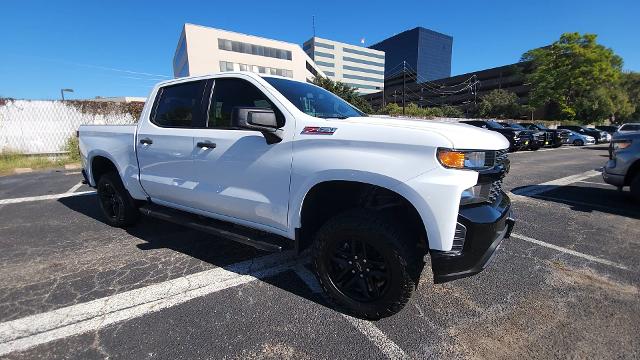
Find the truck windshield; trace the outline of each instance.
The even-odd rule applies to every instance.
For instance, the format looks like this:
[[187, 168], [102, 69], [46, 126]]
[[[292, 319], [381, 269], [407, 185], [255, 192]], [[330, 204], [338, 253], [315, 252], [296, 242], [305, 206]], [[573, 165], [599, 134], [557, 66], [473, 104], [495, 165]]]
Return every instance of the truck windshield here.
[[358, 117], [366, 115], [341, 98], [326, 90], [311, 84], [273, 77], [264, 77], [263, 79], [271, 85], [284, 96], [301, 111], [311, 116], [323, 118], [337, 118], [342, 119], [350, 117]]
[[505, 125], [513, 129], [522, 130], [526, 130], [526, 128], [518, 124], [512, 123], [507, 125]]

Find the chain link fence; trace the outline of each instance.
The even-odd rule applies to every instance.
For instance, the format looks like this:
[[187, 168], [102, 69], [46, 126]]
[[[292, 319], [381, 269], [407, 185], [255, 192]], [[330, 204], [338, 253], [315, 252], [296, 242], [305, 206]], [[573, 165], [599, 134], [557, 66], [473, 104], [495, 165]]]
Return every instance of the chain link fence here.
[[80, 125], [88, 124], [103, 125], [116, 125], [135, 124], [145, 103], [137, 102], [123, 103], [117, 102], [77, 101], [79, 100], [63, 101], [0, 99], [0, 152], [5, 152], [27, 154], [53, 154], [64, 153], [67, 142], [73, 136]]

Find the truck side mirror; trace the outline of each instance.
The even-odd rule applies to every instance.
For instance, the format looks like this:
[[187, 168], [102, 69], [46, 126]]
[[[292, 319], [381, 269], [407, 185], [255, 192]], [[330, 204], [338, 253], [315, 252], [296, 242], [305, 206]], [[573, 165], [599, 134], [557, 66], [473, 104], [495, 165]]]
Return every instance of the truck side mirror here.
[[253, 130], [262, 132], [269, 144], [280, 142], [282, 139], [282, 130], [278, 128], [277, 116], [273, 110], [267, 108], [251, 107], [235, 107], [232, 111], [231, 122], [233, 127], [244, 129]]

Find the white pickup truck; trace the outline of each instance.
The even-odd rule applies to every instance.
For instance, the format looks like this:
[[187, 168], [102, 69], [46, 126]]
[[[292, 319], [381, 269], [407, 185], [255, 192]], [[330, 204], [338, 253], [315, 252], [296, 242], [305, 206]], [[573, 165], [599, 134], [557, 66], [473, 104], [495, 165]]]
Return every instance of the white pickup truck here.
[[436, 284], [477, 274], [487, 265], [502, 239], [508, 237], [515, 221], [510, 217], [510, 200], [502, 190], [502, 179], [509, 169], [508, 142], [501, 134], [462, 124], [367, 116], [344, 100], [315, 85], [284, 78], [240, 72], [230, 72], [213, 75], [178, 79], [159, 83], [153, 89], [136, 126], [80, 126], [79, 140], [85, 179], [97, 191], [101, 208], [109, 225], [124, 227], [134, 224], [141, 213], [185, 225], [266, 250], [277, 251], [289, 246], [300, 252], [310, 248], [313, 267], [329, 301], [343, 311], [362, 318], [376, 319], [395, 314], [405, 305], [417, 285], [425, 262], [430, 262]]

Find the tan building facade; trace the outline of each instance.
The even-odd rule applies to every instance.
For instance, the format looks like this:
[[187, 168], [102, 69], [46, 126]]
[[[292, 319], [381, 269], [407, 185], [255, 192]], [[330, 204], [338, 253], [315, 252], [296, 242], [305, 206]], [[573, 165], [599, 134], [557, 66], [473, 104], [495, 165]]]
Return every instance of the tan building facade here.
[[192, 24], [185, 24], [174, 55], [173, 64], [174, 77], [194, 76], [215, 73], [223, 71], [250, 71], [262, 74], [282, 76], [304, 81], [313, 79], [316, 74], [325, 75], [299, 45], [260, 37]]

